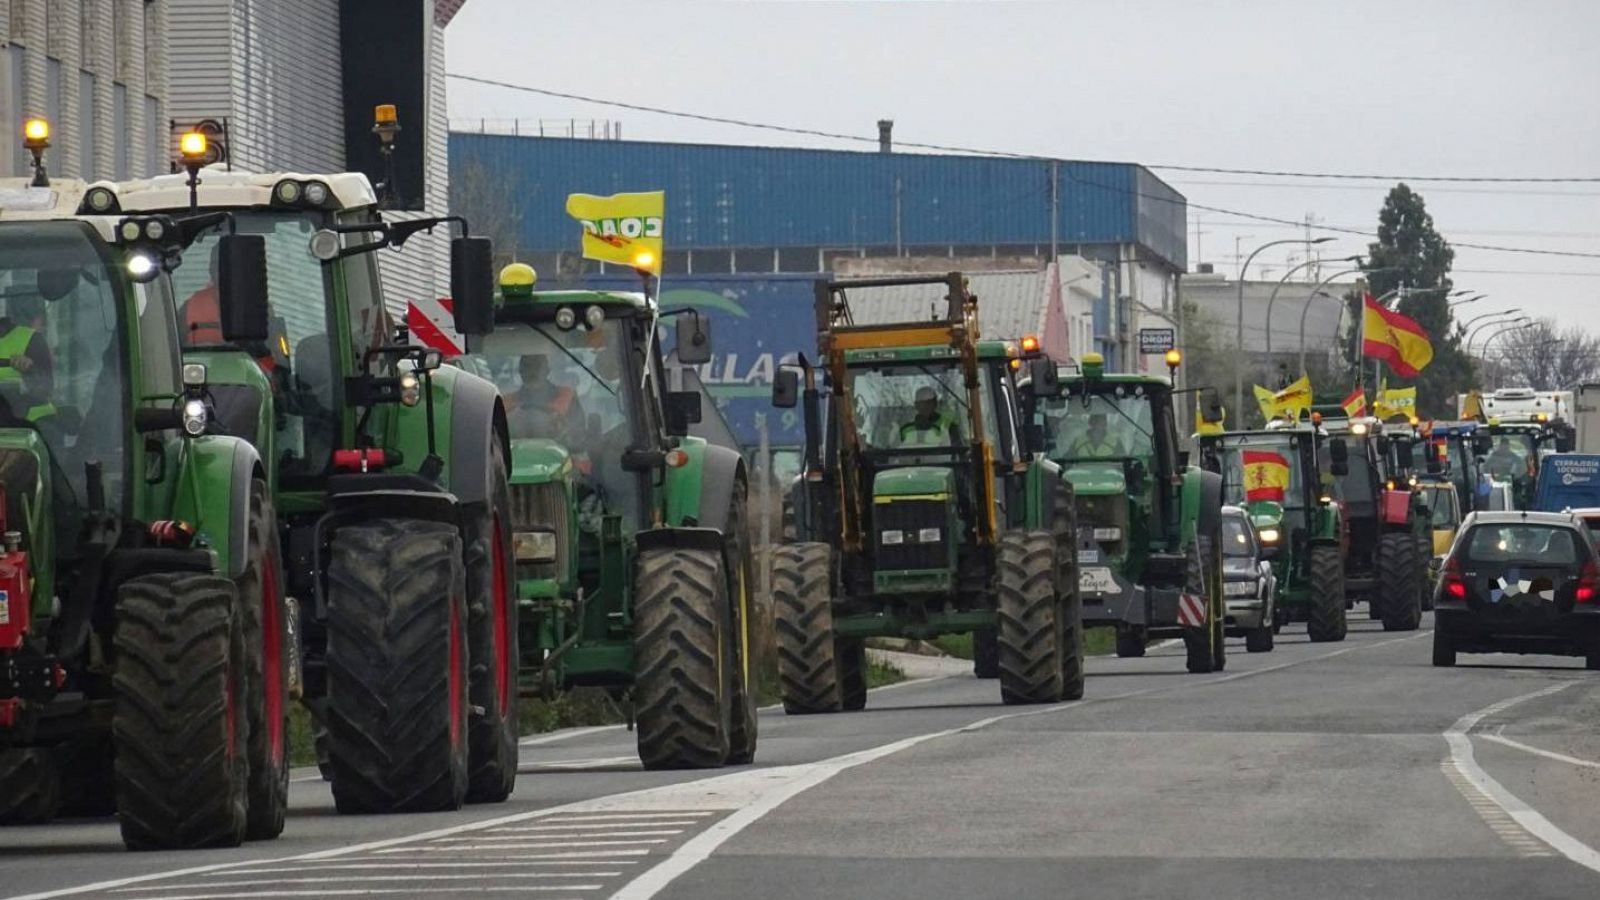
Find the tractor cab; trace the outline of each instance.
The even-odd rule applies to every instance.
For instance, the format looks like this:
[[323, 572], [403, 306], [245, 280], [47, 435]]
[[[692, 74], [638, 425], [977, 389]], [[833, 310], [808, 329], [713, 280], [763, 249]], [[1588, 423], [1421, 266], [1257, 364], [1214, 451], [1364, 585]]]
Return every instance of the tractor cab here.
[[1540, 461], [1555, 450], [1557, 434], [1543, 419], [1536, 421], [1506, 421], [1492, 418], [1480, 429], [1479, 448], [1482, 469], [1493, 481], [1509, 483], [1516, 509], [1532, 509], [1534, 505]]

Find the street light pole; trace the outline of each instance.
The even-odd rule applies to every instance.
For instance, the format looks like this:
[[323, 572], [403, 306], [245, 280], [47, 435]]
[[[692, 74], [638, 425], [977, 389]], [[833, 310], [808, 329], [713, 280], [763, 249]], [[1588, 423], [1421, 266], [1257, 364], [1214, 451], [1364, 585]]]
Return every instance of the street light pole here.
[[[1452, 301], [1447, 304], [1447, 308], [1453, 308], [1478, 301], [1487, 297], [1489, 295], [1480, 293], [1475, 296], [1460, 300]], [[1466, 293], [1465, 291], [1460, 293]]]
[[1245, 259], [1238, 273], [1236, 325], [1236, 351], [1233, 364], [1236, 414], [1242, 417], [1243, 401], [1244, 313], [1244, 288], [1248, 267], [1256, 255], [1270, 247], [1289, 244], [1322, 244], [1336, 239], [1329, 236], [1310, 240], [1298, 239], [1283, 239], [1267, 242], [1254, 249]]
[[[1314, 299], [1325, 287], [1343, 276], [1363, 272], [1372, 272], [1387, 271], [1390, 267], [1368, 270], [1357, 267], [1334, 273], [1315, 286], [1308, 295], [1302, 310], [1299, 330], [1300, 368], [1303, 375], [1308, 374], [1306, 362], [1306, 352], [1305, 329], [1309, 307]], [[1344, 298], [1338, 298], [1342, 304]], [[1341, 306], [1341, 322], [1343, 309]]]
[[[1485, 341], [1480, 351], [1480, 355], [1484, 362], [1490, 362], [1488, 354], [1489, 348], [1496, 339], [1508, 334], [1535, 327], [1538, 323], [1527, 316], [1522, 318], [1526, 320], [1521, 324], [1512, 324], [1492, 333]], [[1501, 366], [1497, 365], [1495, 372], [1495, 387], [1500, 388], [1502, 380]]]
[[[1272, 312], [1276, 297], [1279, 291], [1294, 273], [1309, 266], [1318, 265], [1325, 261], [1318, 258], [1310, 258], [1288, 270], [1275, 286], [1269, 297], [1265, 318], [1266, 335], [1265, 340], [1267, 363], [1270, 367], [1272, 363]], [[1338, 261], [1360, 263], [1362, 258], [1358, 256], [1351, 256]]]
[[[1494, 321], [1492, 317], [1501, 317], [1521, 310], [1515, 308], [1496, 313], [1478, 317], [1470, 321], [1486, 318], [1491, 318], [1487, 321], [1468, 332], [1464, 345], [1465, 351], [1468, 356], [1472, 356], [1472, 346], [1476, 335], [1489, 326], [1498, 324], [1505, 325], [1508, 321]], [[1531, 321], [1531, 317], [1523, 316], [1509, 321], [1509, 322], [1518, 322]]]

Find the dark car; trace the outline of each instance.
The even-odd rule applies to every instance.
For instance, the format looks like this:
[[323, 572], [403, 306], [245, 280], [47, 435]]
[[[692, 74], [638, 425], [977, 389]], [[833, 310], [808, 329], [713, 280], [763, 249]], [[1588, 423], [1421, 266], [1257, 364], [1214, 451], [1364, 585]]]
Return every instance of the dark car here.
[[1268, 652], [1273, 649], [1275, 632], [1282, 625], [1277, 620], [1275, 605], [1275, 579], [1258, 531], [1245, 511], [1239, 507], [1225, 506], [1222, 510], [1223, 569], [1227, 635], [1245, 637], [1247, 652]]
[[1436, 587], [1433, 665], [1453, 666], [1458, 652], [1542, 653], [1585, 656], [1587, 669], [1600, 671], [1600, 559], [1583, 518], [1570, 512], [1557, 513], [1501, 511], [1472, 513], [1465, 519], [1445, 561]]

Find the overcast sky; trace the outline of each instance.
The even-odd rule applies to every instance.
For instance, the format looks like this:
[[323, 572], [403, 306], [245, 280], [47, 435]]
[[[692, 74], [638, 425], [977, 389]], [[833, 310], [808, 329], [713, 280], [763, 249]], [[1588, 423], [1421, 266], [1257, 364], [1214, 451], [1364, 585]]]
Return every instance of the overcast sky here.
[[[1302, 2], [972, 0], [968, 2], [776, 0], [470, 0], [446, 32], [449, 71], [640, 104], [873, 137], [877, 118], [894, 118], [896, 139], [1142, 164], [1417, 176], [1600, 177], [1600, 3], [1593, 0]], [[1462, 317], [1515, 305], [1566, 323], [1592, 321], [1600, 291], [1600, 184], [1454, 184], [1415, 181], [1440, 231], [1451, 241], [1593, 254], [1592, 259], [1457, 248], [1455, 282], [1492, 296], [1459, 311]], [[1196, 204], [1373, 231], [1388, 182], [1331, 181], [1156, 170]], [[862, 148], [869, 145], [770, 133], [539, 96], [451, 81], [451, 119], [613, 119], [633, 139]], [[1190, 259], [1234, 271], [1236, 237], [1246, 249], [1295, 230], [1191, 208]], [[1350, 235], [1319, 249], [1330, 258], [1362, 252], [1367, 239]], [[1266, 251], [1251, 268], [1282, 274], [1290, 247]]]

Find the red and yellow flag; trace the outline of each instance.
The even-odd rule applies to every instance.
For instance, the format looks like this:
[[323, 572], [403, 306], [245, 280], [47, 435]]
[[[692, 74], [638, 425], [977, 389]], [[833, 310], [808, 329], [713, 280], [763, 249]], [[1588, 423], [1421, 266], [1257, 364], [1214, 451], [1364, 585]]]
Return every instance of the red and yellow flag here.
[[1244, 481], [1247, 502], [1266, 501], [1283, 502], [1290, 480], [1290, 468], [1286, 459], [1278, 453], [1271, 451], [1243, 450], [1242, 455]]
[[1365, 416], [1366, 412], [1366, 398], [1363, 390], [1358, 386], [1343, 400], [1341, 404], [1348, 417], [1353, 418]]
[[1427, 333], [1417, 322], [1399, 313], [1385, 309], [1368, 294], [1364, 297], [1363, 342], [1363, 354], [1367, 357], [1379, 359], [1388, 365], [1392, 371], [1404, 377], [1414, 377], [1431, 362], [1433, 351]]

